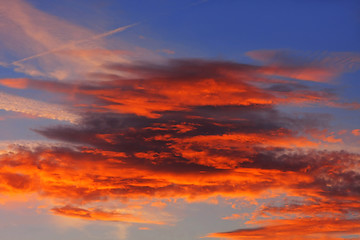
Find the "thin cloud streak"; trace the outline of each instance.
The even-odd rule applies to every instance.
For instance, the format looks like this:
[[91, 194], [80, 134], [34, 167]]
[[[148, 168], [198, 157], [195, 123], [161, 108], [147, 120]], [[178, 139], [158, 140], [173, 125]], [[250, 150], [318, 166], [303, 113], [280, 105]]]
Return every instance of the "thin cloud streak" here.
[[57, 120], [70, 122], [71, 123], [76, 123], [80, 120], [80, 116], [67, 110], [64, 106], [56, 104], [52, 104], [32, 99], [22, 97], [8, 94], [0, 91], [0, 109], [8, 111], [18, 112], [28, 114], [33, 116], [38, 117]]
[[287, 50], [257, 50], [248, 52], [247, 55], [253, 59], [261, 62], [267, 65], [270, 65], [268, 69], [264, 69], [263, 73], [277, 75], [297, 79], [319, 82], [330, 82], [343, 72], [354, 72], [360, 70], [360, 54], [351, 52], [331, 52], [309, 53]]
[[340, 237], [347, 233], [347, 235], [360, 233], [360, 219], [347, 220], [343, 220], [331, 218], [320, 218], [315, 217], [311, 218], [307, 218], [284, 220], [271, 220], [272, 225], [257, 228], [241, 229], [233, 231], [213, 234], [208, 235], [207, 237], [212, 237], [225, 239], [244, 240], [250, 239], [271, 240], [294, 239], [298, 240], [315, 239], [343, 240], [348, 238]]

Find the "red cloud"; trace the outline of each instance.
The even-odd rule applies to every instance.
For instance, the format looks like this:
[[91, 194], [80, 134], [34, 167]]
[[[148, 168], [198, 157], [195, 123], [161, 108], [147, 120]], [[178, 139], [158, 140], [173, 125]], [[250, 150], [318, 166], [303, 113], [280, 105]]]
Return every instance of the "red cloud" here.
[[[105, 203], [112, 200], [121, 201], [140, 199], [168, 199], [205, 200], [217, 196], [228, 198], [263, 197], [265, 192], [273, 190], [292, 196], [301, 197], [302, 202], [278, 207], [264, 206], [257, 217], [282, 215], [285, 220], [268, 220], [262, 228], [221, 233], [215, 233], [209, 236], [243, 239], [253, 238], [266, 239], [288, 238], [291, 233], [299, 233], [299, 239], [310, 237], [334, 237], [339, 231], [337, 225], [345, 227], [344, 233], [353, 233], [357, 231], [358, 222], [345, 214], [351, 211], [357, 214], [358, 210], [360, 175], [358, 169], [359, 155], [343, 151], [332, 151], [316, 150], [322, 143], [311, 139], [307, 133], [327, 132], [328, 115], [308, 114], [292, 116], [277, 109], [278, 104], [310, 104], [339, 105], [336, 94], [330, 90], [314, 89], [303, 83], [264, 77], [260, 74], [269, 70], [272, 66], [253, 66], [229, 62], [194, 60], [175, 60], [163, 65], [146, 64], [122, 65], [116, 64], [107, 67], [115, 70], [128, 73], [131, 78], [126, 78], [122, 75], [102, 76], [112, 80], [99, 83], [77, 84], [50, 82], [45, 84], [39, 80], [27, 80], [31, 87], [62, 94], [73, 102], [72, 110], [82, 113], [81, 124], [50, 127], [34, 130], [42, 136], [75, 145], [71, 147], [42, 147], [31, 149], [19, 147], [0, 155], [0, 191], [4, 194], [35, 193], [66, 206], [54, 208], [51, 212], [61, 215], [91, 220], [122, 221], [160, 224], [165, 221], [155, 221], [147, 215], [133, 214], [105, 208]], [[288, 218], [288, 212], [305, 214], [301, 218]], [[336, 138], [320, 138], [325, 141], [336, 142]], [[328, 227], [323, 230], [313, 224], [323, 224]], [[310, 229], [307, 233], [301, 233], [300, 229], [306, 227]], [[349, 223], [354, 223], [357, 228], [347, 228]], [[144, 205], [157, 207], [155, 203], [148, 202]], [[293, 71], [285, 66], [282, 71]], [[279, 233], [275, 236], [269, 234], [275, 231]]]
[[360, 129], [355, 129], [350, 132], [355, 136], [360, 136]]
[[54, 208], [53, 207], [52, 212], [57, 215], [67, 216], [84, 219], [89, 220], [99, 220], [103, 221], [122, 222], [142, 223], [153, 224], [164, 224], [161, 222], [154, 221], [142, 219], [141, 217], [135, 216], [131, 214], [125, 213], [121, 213], [117, 211], [106, 211], [99, 209], [89, 209], [91, 210], [69, 206], [65, 206], [63, 207], [58, 208]]
[[347, 234], [356, 234], [360, 233], [360, 219], [343, 220], [328, 218], [321, 218], [313, 217], [311, 218], [301, 218], [295, 219], [273, 220], [266, 226], [257, 228], [241, 229], [229, 232], [215, 233], [208, 235], [208, 237], [225, 238], [240, 240], [255, 239], [273, 240], [294, 239], [299, 240], [314, 239], [323, 239], [340, 240], [349, 239], [340, 236]]

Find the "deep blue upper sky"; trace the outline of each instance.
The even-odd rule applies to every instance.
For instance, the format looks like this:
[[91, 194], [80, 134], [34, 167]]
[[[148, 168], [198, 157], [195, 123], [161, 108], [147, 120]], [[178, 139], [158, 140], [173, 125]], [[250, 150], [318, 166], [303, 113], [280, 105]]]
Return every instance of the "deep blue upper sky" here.
[[[143, 21], [139, 26], [121, 34], [134, 42], [147, 46], [154, 40], [152, 44], [162, 46], [166, 45], [176, 51], [179, 56], [190, 56], [198, 57], [202, 56], [219, 57], [227, 59], [239, 59], [244, 52], [257, 49], [290, 49], [304, 51], [360, 51], [360, 29], [360, 1], [326, 1], [320, 0], [292, 1], [266, 0], [244, 1], [227, 0], [223, 1], [216, 0], [200, 1], [169, 1], [165, 0], [151, 1], [128, 0], [120, 1], [100, 1], [96, 0], [86, 1], [73, 1], [67, 0], [55, 3], [42, 0], [30, 0], [35, 6], [50, 13], [93, 29], [101, 31], [104, 27], [110, 29], [136, 22]], [[149, 41], [141, 41], [133, 38], [138, 35], [144, 35]]]

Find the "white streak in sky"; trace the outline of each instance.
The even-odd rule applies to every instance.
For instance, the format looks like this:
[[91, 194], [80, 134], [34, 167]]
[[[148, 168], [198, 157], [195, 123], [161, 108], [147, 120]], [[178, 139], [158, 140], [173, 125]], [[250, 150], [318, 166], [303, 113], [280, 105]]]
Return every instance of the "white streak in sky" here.
[[28, 114], [31, 115], [44, 118], [57, 120], [70, 122], [73, 123], [77, 123], [81, 117], [66, 110], [63, 106], [56, 104], [51, 104], [35, 100], [0, 92], [0, 109]]

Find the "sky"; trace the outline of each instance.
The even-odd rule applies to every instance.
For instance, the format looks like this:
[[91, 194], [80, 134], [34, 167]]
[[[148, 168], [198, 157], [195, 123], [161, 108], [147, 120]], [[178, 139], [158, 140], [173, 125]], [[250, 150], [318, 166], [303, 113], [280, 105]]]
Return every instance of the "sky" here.
[[354, 240], [360, 238], [360, 45], [360, 2], [355, 0], [341, 1], [251, 0], [155, 0], [53, 0], [0, 0], [0, 239], [5, 240], [65, 239], [72, 240], [193, 240], [197, 239], [232, 240], [254, 239], [265, 240]]

